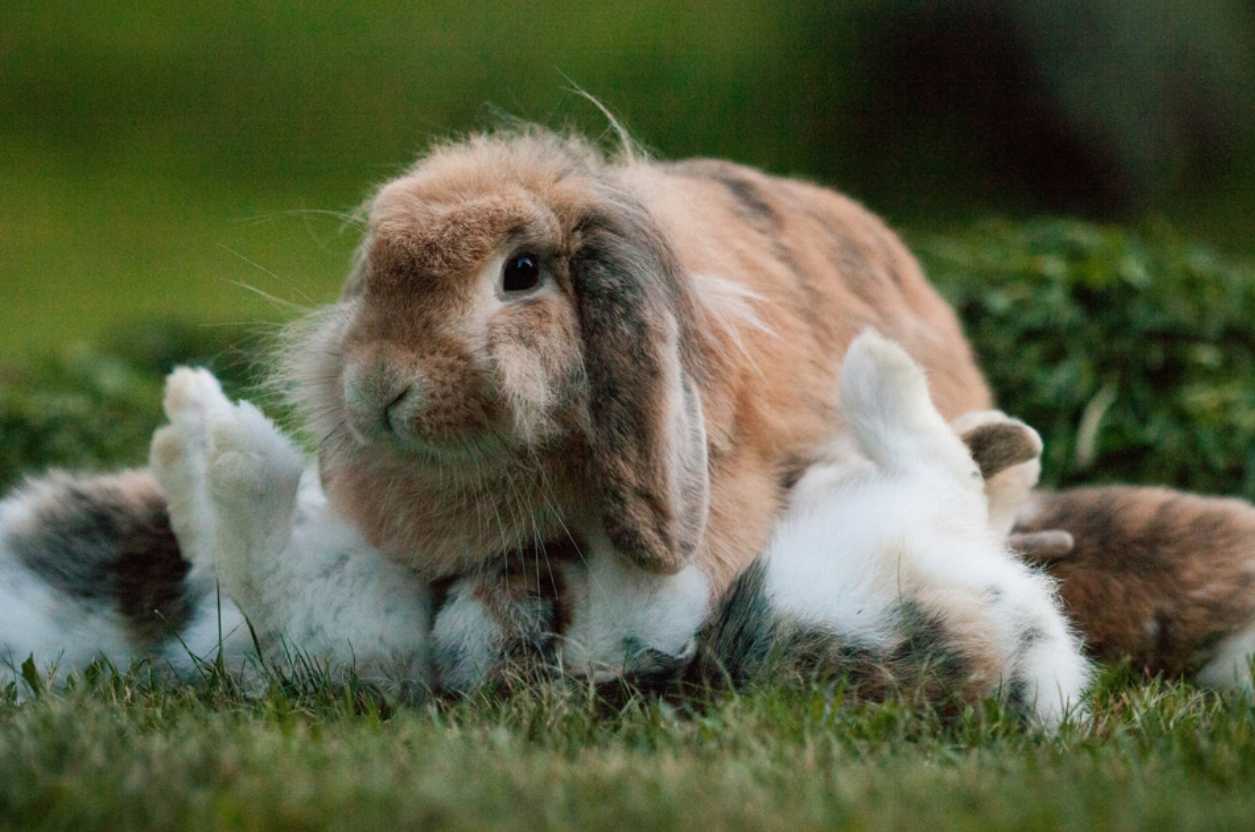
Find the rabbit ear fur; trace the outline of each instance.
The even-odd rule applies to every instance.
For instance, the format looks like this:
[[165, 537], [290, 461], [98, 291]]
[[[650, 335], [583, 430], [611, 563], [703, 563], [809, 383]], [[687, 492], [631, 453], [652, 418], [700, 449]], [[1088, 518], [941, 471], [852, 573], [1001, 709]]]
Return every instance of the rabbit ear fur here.
[[590, 476], [598, 488], [599, 518], [607, 539], [618, 552], [648, 571], [666, 574], [677, 572], [690, 562], [703, 537], [708, 514], [710, 483], [705, 426], [695, 361], [686, 342], [691, 316], [688, 298], [678, 279], [674, 255], [642, 207], [611, 200], [581, 223], [579, 246], [570, 262], [589, 386], [590, 446]]

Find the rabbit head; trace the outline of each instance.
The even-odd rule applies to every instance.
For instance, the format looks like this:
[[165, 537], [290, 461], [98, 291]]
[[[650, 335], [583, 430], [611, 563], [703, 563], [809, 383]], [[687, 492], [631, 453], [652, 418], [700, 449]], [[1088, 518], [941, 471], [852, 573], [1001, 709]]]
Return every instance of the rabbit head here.
[[587, 528], [646, 570], [668, 573], [682, 569], [700, 540], [707, 514], [709, 488], [701, 395], [702, 369], [692, 342], [692, 302], [667, 239], [599, 154], [578, 140], [540, 132], [480, 138], [437, 149], [404, 175], [382, 187], [370, 203], [359, 257], [339, 303], [297, 325], [284, 353], [289, 387], [318, 440], [324, 481], [333, 502], [361, 527], [373, 544], [432, 577], [462, 571], [485, 557], [552, 535]]

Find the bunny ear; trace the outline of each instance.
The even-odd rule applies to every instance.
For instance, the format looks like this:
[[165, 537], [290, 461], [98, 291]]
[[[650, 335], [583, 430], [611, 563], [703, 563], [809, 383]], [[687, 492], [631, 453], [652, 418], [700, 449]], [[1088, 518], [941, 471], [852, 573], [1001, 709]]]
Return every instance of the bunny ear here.
[[648, 571], [667, 574], [681, 570], [691, 559], [704, 534], [709, 505], [709, 477], [704, 414], [685, 335], [691, 317], [672, 252], [640, 207], [618, 205], [589, 217], [579, 225], [580, 244], [571, 261], [572, 280], [581, 325], [591, 421], [592, 478], [599, 488], [601, 522], [612, 547]]

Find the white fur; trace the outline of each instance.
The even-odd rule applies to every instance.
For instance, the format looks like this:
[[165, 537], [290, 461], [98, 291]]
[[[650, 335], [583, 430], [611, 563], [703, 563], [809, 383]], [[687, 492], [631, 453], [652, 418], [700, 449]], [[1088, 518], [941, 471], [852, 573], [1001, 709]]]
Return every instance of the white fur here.
[[671, 656], [681, 657], [691, 652], [694, 636], [708, 615], [710, 604], [710, 581], [697, 566], [690, 565], [673, 575], [654, 575], [634, 566], [614, 551], [607, 540], [600, 546], [595, 537], [583, 564], [567, 570], [568, 603], [572, 605], [572, 620], [560, 646], [559, 655], [565, 669], [600, 681], [620, 675], [632, 669], [632, 660], [639, 650], [653, 650]]
[[56, 670], [77, 670], [98, 659], [104, 659], [120, 667], [127, 667], [138, 657], [131, 645], [125, 623], [120, 615], [84, 604], [53, 590], [18, 564], [16, 558], [0, 545], [0, 633], [4, 634], [0, 647], [0, 685], [15, 681], [21, 664], [32, 657], [40, 674], [46, 676]]
[[457, 582], [450, 592], [448, 600], [436, 616], [432, 634], [435, 652], [441, 660], [437, 662], [440, 685], [447, 690], [460, 692], [473, 690], [488, 678], [501, 659], [507, 636], [501, 624], [474, 594], [471, 579], [464, 579]]
[[[168, 381], [165, 406], [171, 423], [153, 438], [152, 469], [169, 497], [171, 519], [201, 601], [178, 649], [166, 646], [161, 655], [184, 671], [222, 646], [233, 665], [242, 663], [251, 643], [245, 615], [269, 658], [289, 648], [381, 681], [431, 681], [429, 647], [454, 658], [441, 668], [441, 681], [452, 690], [471, 689], [490, 675], [512, 636], [476, 596], [474, 579], [457, 581], [431, 631], [429, 590], [408, 571], [380, 555], [330, 510], [313, 470], [305, 470], [303, 457], [254, 406], [230, 403], [207, 371], [179, 370]], [[898, 347], [871, 334], [851, 347], [842, 376], [842, 395], [855, 441], [839, 440], [801, 482], [767, 553], [767, 591], [777, 612], [869, 648], [890, 646], [898, 635], [890, 611], [905, 596], [926, 594], [984, 606], [991, 644], [1005, 657], [1007, 677], [1026, 682], [1035, 714], [1047, 725], [1055, 725], [1084, 689], [1088, 670], [1060, 613], [1048, 580], [1014, 560], [991, 525], [983, 482], [966, 449], [931, 405], [922, 372]], [[599, 680], [629, 672], [639, 650], [684, 657], [710, 610], [710, 580], [694, 565], [668, 577], [645, 573], [616, 553], [596, 529], [583, 562], [562, 565], [572, 621], [557, 650], [564, 668]], [[121, 665], [139, 657], [119, 620], [55, 596], [0, 551], [0, 626], [8, 656], [55, 656], [76, 667], [101, 654]], [[519, 611], [521, 630], [543, 635], [543, 609], [523, 606]], [[17, 503], [0, 504], [0, 529], [18, 528]], [[1019, 647], [1028, 629], [1041, 635], [1027, 650]], [[220, 611], [214, 581], [221, 581]]]
[[[303, 457], [257, 409], [248, 404], [231, 405], [207, 371], [184, 371], [171, 376], [166, 399], [173, 434], [165, 433], [170, 447], [154, 453], [154, 473], [167, 490], [205, 489], [177, 504], [190, 512], [173, 523], [177, 529], [211, 530], [211, 544], [187, 548], [187, 555], [202, 569], [215, 571], [226, 594], [238, 604], [258, 635], [263, 650], [270, 658], [292, 649], [338, 668], [351, 668], [370, 681], [427, 682], [429, 609], [428, 589], [412, 573], [382, 557], [328, 508], [314, 470], [303, 471]], [[180, 513], [172, 503], [172, 521]]]
[[[1077, 707], [1090, 673], [1061, 612], [1049, 579], [1023, 565], [1006, 549], [1000, 534], [991, 528], [982, 481], [964, 445], [932, 406], [922, 371], [897, 345], [866, 332], [849, 349], [842, 375], [842, 404], [858, 445], [868, 460], [857, 460], [841, 449], [833, 462], [816, 466], [797, 484], [792, 505], [779, 526], [766, 555], [766, 587], [775, 611], [809, 626], [823, 628], [857, 646], [874, 650], [891, 648], [898, 636], [892, 610], [902, 601], [917, 598], [947, 599], [966, 615], [978, 608], [988, 627], [989, 647], [1004, 659], [1004, 681], [1025, 684], [1027, 702], [1042, 725], [1057, 726], [1068, 709]], [[1028, 633], [1036, 638], [1027, 649], [1020, 649]]]
[[1255, 655], [1255, 624], [1224, 639], [1216, 646], [1213, 656], [1196, 675], [1196, 681], [1205, 686], [1222, 691], [1237, 691], [1249, 695], [1255, 692], [1255, 682], [1252, 678], [1252, 659]]
[[102, 659], [122, 671], [141, 660], [153, 661], [156, 670], [182, 676], [192, 674], [201, 663], [214, 661], [221, 647], [228, 658], [239, 659], [245, 654], [249, 642], [240, 613], [228, 597], [219, 602], [205, 576], [188, 575], [189, 589], [195, 608], [192, 621], [179, 638], [163, 645], [155, 652], [136, 642], [124, 616], [96, 599], [79, 599], [50, 587], [43, 579], [27, 570], [7, 545], [12, 535], [28, 533], [36, 520], [31, 507], [46, 501], [54, 484], [36, 481], [0, 503], [0, 685], [18, 681], [24, 661], [32, 659], [39, 676], [62, 678]]

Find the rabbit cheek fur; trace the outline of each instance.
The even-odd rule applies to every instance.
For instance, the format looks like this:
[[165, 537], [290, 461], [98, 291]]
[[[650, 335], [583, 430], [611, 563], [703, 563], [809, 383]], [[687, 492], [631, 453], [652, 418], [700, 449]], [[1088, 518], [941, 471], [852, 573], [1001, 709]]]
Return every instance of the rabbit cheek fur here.
[[[830, 191], [718, 162], [658, 163], [633, 159], [608, 160], [576, 139], [527, 131], [480, 137], [438, 149], [376, 195], [360, 260], [340, 304], [299, 327], [287, 360], [289, 380], [321, 444], [323, 478], [331, 500], [378, 548], [432, 578], [464, 572], [504, 551], [573, 533], [651, 574], [674, 575], [692, 564], [702, 571], [713, 598], [762, 551], [790, 484], [840, 425], [833, 371], [855, 333], [870, 324], [905, 346], [931, 373], [934, 397], [946, 417], [989, 407], [989, 394], [953, 315], [894, 235], [860, 206]], [[502, 259], [524, 249], [544, 262], [546, 285], [524, 301], [495, 295]], [[397, 399], [412, 416], [400, 432], [381, 417]]]

